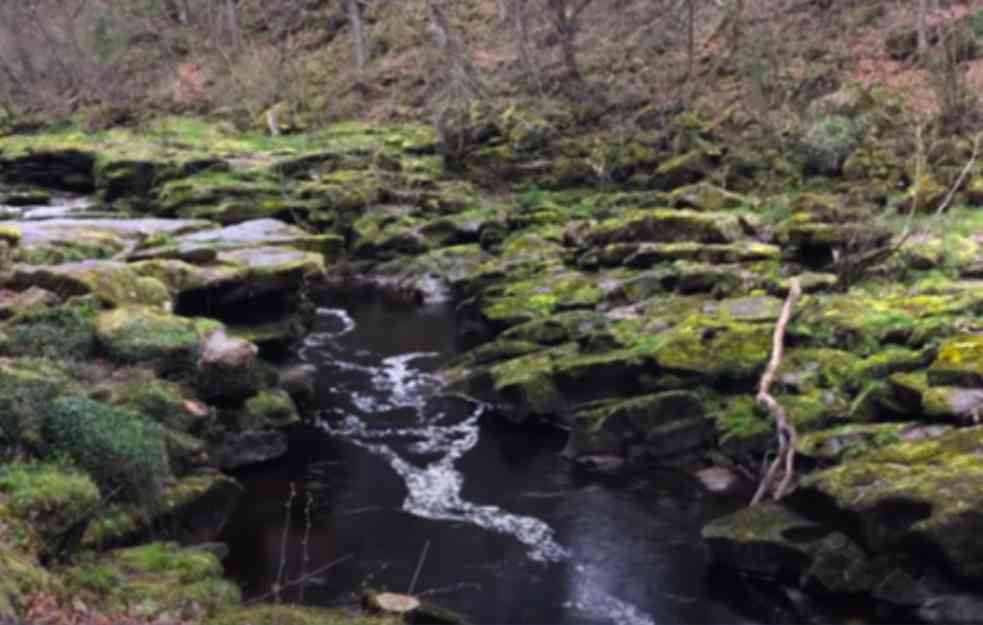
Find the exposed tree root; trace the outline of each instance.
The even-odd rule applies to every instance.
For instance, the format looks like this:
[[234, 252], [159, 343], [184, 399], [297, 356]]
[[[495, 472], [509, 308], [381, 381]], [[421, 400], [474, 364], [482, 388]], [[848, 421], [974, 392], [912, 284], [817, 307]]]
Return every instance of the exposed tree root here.
[[801, 295], [801, 286], [798, 278], [793, 278], [780, 316], [775, 326], [771, 358], [759, 384], [756, 401], [767, 408], [776, 424], [776, 434], [779, 446], [778, 453], [762, 479], [750, 505], [758, 504], [770, 491], [774, 500], [780, 500], [787, 491], [794, 474], [795, 447], [797, 440], [797, 434], [794, 427], [788, 420], [784, 409], [772, 396], [769, 391], [783, 358], [785, 333], [794, 307]]

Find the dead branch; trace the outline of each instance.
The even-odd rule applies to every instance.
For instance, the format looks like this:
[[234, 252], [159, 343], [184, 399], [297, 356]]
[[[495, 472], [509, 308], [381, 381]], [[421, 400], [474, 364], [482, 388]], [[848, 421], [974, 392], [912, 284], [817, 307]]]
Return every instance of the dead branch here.
[[[794, 308], [801, 295], [801, 286], [798, 278], [792, 278], [790, 285], [790, 289], [774, 331], [771, 358], [760, 381], [756, 401], [767, 408], [775, 422], [779, 449], [778, 453], [761, 482], [752, 500], [751, 505], [758, 503], [771, 490], [773, 499], [778, 500], [784, 495], [793, 476], [795, 449], [797, 434], [794, 427], [788, 420], [785, 411], [769, 392], [783, 358], [785, 333]], [[785, 471], [775, 487], [774, 485], [781, 470]]]
[[983, 132], [976, 134], [973, 145], [972, 153], [964, 168], [955, 182], [950, 189], [942, 202], [937, 209], [935, 215], [938, 216], [946, 210], [956, 192], [962, 185], [977, 159], [980, 143], [983, 138]]

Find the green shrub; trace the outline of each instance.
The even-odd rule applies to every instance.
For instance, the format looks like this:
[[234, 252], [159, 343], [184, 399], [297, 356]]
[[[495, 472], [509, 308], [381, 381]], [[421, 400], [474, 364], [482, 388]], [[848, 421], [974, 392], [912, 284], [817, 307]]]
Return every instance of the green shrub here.
[[863, 132], [862, 125], [858, 122], [842, 116], [833, 115], [824, 117], [814, 122], [806, 131], [801, 141], [801, 154], [807, 172], [825, 175], [836, 175], [840, 173], [846, 160], [859, 145]]
[[66, 456], [92, 475], [104, 493], [118, 492], [123, 499], [145, 503], [151, 503], [158, 499], [164, 482], [171, 477], [167, 459], [163, 427], [134, 412], [111, 406], [82, 396], [66, 396], [56, 400], [50, 405], [45, 422], [45, 433], [52, 451]]

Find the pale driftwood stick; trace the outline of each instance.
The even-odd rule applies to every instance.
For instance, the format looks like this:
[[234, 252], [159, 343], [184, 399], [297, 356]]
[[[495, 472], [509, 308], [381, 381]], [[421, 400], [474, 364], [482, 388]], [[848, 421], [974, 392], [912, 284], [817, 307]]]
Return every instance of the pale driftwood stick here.
[[785, 411], [777, 401], [771, 396], [769, 391], [783, 359], [785, 333], [794, 308], [801, 295], [801, 286], [798, 278], [792, 278], [790, 285], [790, 289], [774, 331], [772, 352], [770, 360], [760, 381], [756, 401], [766, 407], [776, 423], [779, 451], [760, 484], [752, 500], [751, 505], [759, 503], [772, 486], [780, 469], [784, 468], [784, 475], [773, 493], [773, 498], [777, 500], [783, 496], [791, 480], [794, 470], [794, 457], [797, 434], [794, 428], [788, 421]]

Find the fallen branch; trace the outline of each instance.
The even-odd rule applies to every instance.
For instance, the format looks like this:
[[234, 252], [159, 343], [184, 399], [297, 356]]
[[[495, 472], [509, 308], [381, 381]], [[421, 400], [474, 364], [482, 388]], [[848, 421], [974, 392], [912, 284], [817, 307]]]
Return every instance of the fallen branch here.
[[[769, 392], [783, 358], [785, 333], [795, 305], [801, 295], [801, 286], [798, 278], [792, 278], [789, 292], [774, 331], [771, 358], [759, 384], [756, 401], [767, 408], [776, 424], [776, 434], [779, 445], [778, 453], [761, 482], [752, 500], [751, 505], [759, 503], [770, 490], [774, 499], [779, 500], [785, 495], [794, 473], [794, 462], [797, 434], [793, 425], [788, 421], [785, 411]], [[774, 485], [783, 469], [782, 475], [776, 486]]]
[[977, 159], [981, 140], [983, 137], [983, 133], [978, 133], [974, 140], [971, 156], [955, 182], [950, 189], [942, 202], [938, 207], [935, 214], [937, 216], [944, 212], [951, 202], [953, 197], [957, 191], [962, 185]]

